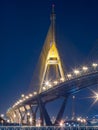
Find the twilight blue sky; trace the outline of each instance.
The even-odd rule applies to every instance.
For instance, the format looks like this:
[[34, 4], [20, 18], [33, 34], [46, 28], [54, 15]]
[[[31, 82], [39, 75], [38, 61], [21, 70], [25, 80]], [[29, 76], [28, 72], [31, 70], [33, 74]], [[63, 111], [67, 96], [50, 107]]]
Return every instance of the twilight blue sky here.
[[[75, 66], [79, 66], [80, 64], [87, 63], [89, 59], [92, 59], [90, 54], [92, 54], [92, 48], [96, 45], [96, 41], [98, 37], [98, 0], [0, 0], [0, 113], [5, 113], [8, 108], [20, 97], [21, 93], [25, 93], [28, 89], [31, 81], [34, 69], [36, 65], [48, 30], [50, 24], [50, 20], [51, 6], [53, 2], [55, 4], [56, 18], [56, 26], [58, 46], [61, 53], [60, 53], [62, 58], [63, 56], [65, 65], [70, 68], [74, 68]], [[91, 96], [87, 89], [76, 95], [76, 97], [80, 97], [76, 100], [77, 114], [79, 115], [83, 112], [84, 115], [94, 114], [98, 114], [97, 107], [98, 107], [98, 103], [89, 110], [88, 109], [92, 102], [92, 100], [85, 99], [85, 103], [83, 97]], [[71, 113], [71, 99], [69, 99], [68, 108], [70, 108], [68, 112]], [[81, 112], [78, 106], [80, 105], [81, 107]], [[54, 109], [55, 111], [55, 106]]]

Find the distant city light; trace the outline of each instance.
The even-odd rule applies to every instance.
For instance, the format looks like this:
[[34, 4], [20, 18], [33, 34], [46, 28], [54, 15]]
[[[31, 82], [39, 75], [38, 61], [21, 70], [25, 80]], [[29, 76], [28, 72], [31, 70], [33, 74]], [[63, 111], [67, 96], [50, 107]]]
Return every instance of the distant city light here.
[[77, 121], [80, 121], [82, 119], [79, 117], [78, 116]]
[[29, 119], [30, 123], [32, 123], [32, 118]]
[[83, 122], [86, 123], [86, 119], [83, 119]]
[[62, 128], [64, 125], [64, 121], [62, 119], [59, 124]]
[[10, 120], [8, 118], [7, 123], [10, 123]]
[[75, 96], [73, 94], [72, 98], [75, 99]]
[[63, 124], [64, 123], [60, 122], [60, 126], [63, 126]]

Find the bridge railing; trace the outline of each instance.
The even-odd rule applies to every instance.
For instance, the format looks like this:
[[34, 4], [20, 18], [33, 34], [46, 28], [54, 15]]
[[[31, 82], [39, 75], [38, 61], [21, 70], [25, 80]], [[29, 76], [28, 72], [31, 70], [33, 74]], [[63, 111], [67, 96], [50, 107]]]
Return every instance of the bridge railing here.
[[42, 127], [44, 126], [39, 127], [35, 127], [31, 126], [27, 127], [29, 126], [0, 126], [0, 130], [98, 130], [98, 126], [85, 126], [71, 127], [64, 127], [52, 126], [48, 126]]

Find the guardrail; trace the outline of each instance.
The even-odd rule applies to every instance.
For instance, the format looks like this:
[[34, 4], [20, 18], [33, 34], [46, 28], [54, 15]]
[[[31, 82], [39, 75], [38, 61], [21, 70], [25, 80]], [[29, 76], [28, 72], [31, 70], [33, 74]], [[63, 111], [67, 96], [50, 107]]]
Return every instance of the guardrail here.
[[0, 130], [98, 130], [98, 126], [83, 126], [71, 127], [73, 126], [69, 127], [65, 127], [51, 126], [42, 126], [38, 127], [32, 126], [0, 126]]

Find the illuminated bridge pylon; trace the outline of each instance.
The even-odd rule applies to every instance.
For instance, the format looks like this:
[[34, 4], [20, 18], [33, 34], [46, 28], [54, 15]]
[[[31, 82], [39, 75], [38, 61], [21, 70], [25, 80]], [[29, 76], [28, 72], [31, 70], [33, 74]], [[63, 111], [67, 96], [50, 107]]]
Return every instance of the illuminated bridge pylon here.
[[[36, 80], [32, 80], [35, 81], [33, 85], [35, 89], [36, 83], [35, 83], [37, 80], [37, 87], [39, 87], [38, 90], [32, 92], [31, 90], [29, 94], [24, 95], [24, 94], [8, 109], [7, 114], [12, 124], [13, 123], [17, 123], [30, 126], [30, 125], [35, 126], [43, 126], [62, 125], [62, 118], [64, 117], [64, 113], [66, 106], [67, 101], [69, 96], [80, 91], [81, 89], [89, 87], [96, 85], [98, 85], [98, 63], [94, 63], [90, 66], [84, 66], [77, 69], [68, 74], [66, 70], [66, 75], [64, 75], [64, 70], [56, 44], [55, 31], [55, 19], [54, 6], [52, 6], [51, 23], [42, 51], [40, 57], [38, 67], [37, 69], [38, 73], [36, 73], [38, 79]], [[52, 120], [49, 114], [49, 109], [48, 110], [47, 108], [47, 104], [53, 101], [58, 100], [56, 99], [61, 99], [61, 105], [55, 109], [58, 109], [58, 113], [57, 111], [55, 118], [56, 117], [54, 121]], [[54, 110], [52, 109], [50, 109], [50, 110]]]
[[[13, 122], [29, 125], [31, 125], [30, 124], [34, 126], [37, 125], [37, 116], [39, 116], [41, 121], [40, 124], [41, 126], [45, 125], [49, 126], [54, 125], [59, 123], [64, 113], [64, 110], [66, 105], [67, 97], [68, 97], [67, 95], [61, 96], [62, 100], [63, 100], [56, 118], [54, 123], [52, 122], [48, 112], [46, 108], [46, 104], [51, 101], [58, 98], [59, 97], [58, 94], [48, 95], [48, 96], [44, 98], [40, 95], [47, 91], [52, 89], [53, 87], [52, 83], [51, 85], [50, 83], [54, 81], [58, 81], [56, 80], [59, 79], [62, 81], [66, 81], [66, 76], [65, 78], [63, 66], [61, 61], [59, 53], [57, 48], [55, 34], [55, 20], [54, 5], [52, 5], [51, 24], [42, 50], [41, 53], [38, 64], [36, 68], [38, 68], [37, 79], [38, 77], [38, 86], [36, 87], [39, 87], [37, 92], [32, 94], [32, 92], [28, 95], [30, 96], [23, 97], [17, 102], [15, 104], [12, 108], [8, 110], [7, 115], [10, 119], [12, 123]], [[34, 95], [36, 97], [34, 103], [31, 99], [31, 101], [26, 103], [26, 101], [30, 98], [28, 97], [33, 98]], [[18, 106], [18, 104], [20, 101], [22, 105]], [[33, 80], [34, 82], [37, 80]], [[45, 95], [47, 95], [46, 93]], [[24, 100], [24, 104], [23, 102]]]
[[[40, 86], [38, 81], [38, 85], [39, 87], [37, 91], [30, 91], [30, 93], [25, 95], [23, 93], [22, 96], [8, 109], [7, 114], [12, 124], [13, 123], [20, 123], [23, 125], [42, 126], [46, 126], [59, 125], [62, 120], [66, 106], [67, 101], [69, 96], [80, 91], [81, 89], [89, 87], [96, 85], [98, 85], [98, 63], [93, 63], [92, 65], [86, 66], [81, 67], [76, 69], [70, 73], [65, 72], [67, 73], [66, 74], [64, 78], [64, 70], [62, 66], [61, 60], [56, 46], [55, 29], [55, 22], [54, 5], [52, 8], [51, 23], [45, 42], [39, 61], [38, 67], [40, 71], [40, 73], [36, 73], [39, 80], [40, 82]], [[54, 121], [52, 121], [49, 112], [49, 108], [48, 110], [47, 104], [53, 101], [53, 102], [58, 99], [62, 99], [62, 103], [55, 109], [58, 109], [58, 112], [56, 113], [56, 117]], [[53, 71], [51, 71], [51, 67], [52, 68]], [[37, 80], [33, 80], [34, 82]], [[53, 68], [52, 67], [55, 67], [55, 69]], [[52, 75], [56, 74], [55, 75], [55, 76]]]
[[[60, 78], [63, 80], [65, 80], [64, 72], [61, 61], [58, 50], [56, 45], [55, 32], [55, 17], [54, 8], [54, 4], [52, 7], [51, 22], [51, 23], [47, 36], [45, 46], [43, 50], [41, 51], [45, 51], [44, 67], [42, 71], [43, 71], [42, 73], [40, 86], [39, 93], [40, 93], [44, 90], [50, 89], [48, 88], [51, 87], [51, 85], [49, 86], [48, 84], [49, 80], [53, 80]], [[51, 79], [50, 78], [51, 76]]]

